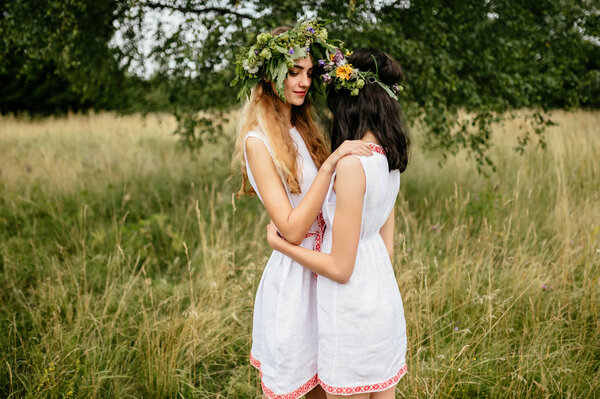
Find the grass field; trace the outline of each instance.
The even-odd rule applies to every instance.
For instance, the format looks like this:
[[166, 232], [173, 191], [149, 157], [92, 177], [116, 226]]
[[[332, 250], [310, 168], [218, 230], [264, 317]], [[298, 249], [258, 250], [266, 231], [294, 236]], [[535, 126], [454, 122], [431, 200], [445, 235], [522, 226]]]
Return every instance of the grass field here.
[[[260, 393], [258, 374], [249, 364], [253, 297], [270, 251], [265, 240], [267, 218], [257, 198], [235, 199], [239, 178], [230, 179], [231, 136], [209, 145], [193, 156], [177, 148], [173, 119], [156, 115], [118, 117], [107, 113], [34, 121], [0, 117], [0, 398], [256, 398]], [[415, 144], [411, 165], [403, 176], [397, 205], [395, 271], [404, 302], [409, 338], [408, 373], [398, 384], [398, 398], [599, 398], [600, 386], [600, 113], [554, 113], [558, 125], [549, 129], [547, 151], [529, 147], [521, 157], [513, 151], [521, 119], [496, 128], [491, 155], [499, 170], [488, 177], [480, 176], [462, 153], [438, 167], [438, 156], [420, 151], [418, 128], [413, 130]]]

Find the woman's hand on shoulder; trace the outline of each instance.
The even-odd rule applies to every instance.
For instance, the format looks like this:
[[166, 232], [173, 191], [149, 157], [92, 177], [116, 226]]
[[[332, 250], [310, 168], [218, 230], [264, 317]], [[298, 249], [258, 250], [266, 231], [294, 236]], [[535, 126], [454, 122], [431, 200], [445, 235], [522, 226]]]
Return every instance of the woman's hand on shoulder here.
[[361, 140], [345, 140], [327, 159], [324, 163], [322, 167], [326, 167], [328, 171], [332, 173], [336, 168], [337, 164], [339, 160], [348, 155], [371, 156], [373, 152], [369, 145], [365, 142]]

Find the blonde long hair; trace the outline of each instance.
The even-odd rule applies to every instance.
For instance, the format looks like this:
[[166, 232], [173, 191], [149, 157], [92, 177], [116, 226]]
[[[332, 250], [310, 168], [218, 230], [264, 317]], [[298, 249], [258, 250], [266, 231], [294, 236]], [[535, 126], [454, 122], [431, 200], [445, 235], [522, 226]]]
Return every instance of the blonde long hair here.
[[[301, 193], [297, 167], [297, 159], [298, 151], [294, 142], [288, 131], [288, 122], [285, 118], [285, 104], [274, 91], [271, 82], [260, 81], [252, 90], [250, 98], [244, 107], [242, 117], [239, 123], [235, 155], [232, 167], [240, 163], [242, 172], [242, 186], [237, 195], [250, 194], [255, 194], [254, 190], [248, 183], [248, 175], [244, 155], [245, 139], [248, 132], [253, 131], [265, 137], [273, 154], [273, 161], [283, 182], [287, 183], [291, 193]], [[329, 150], [322, 131], [315, 122], [312, 115], [312, 105], [309, 98], [306, 98], [302, 106], [291, 106], [291, 123], [298, 130], [304, 141], [315, 165], [319, 168], [328, 156]]]

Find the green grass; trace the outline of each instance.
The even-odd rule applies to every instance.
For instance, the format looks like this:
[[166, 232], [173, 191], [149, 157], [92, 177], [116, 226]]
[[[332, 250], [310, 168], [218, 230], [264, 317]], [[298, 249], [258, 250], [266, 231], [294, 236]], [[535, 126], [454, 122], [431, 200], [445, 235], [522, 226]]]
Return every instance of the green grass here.
[[[228, 136], [192, 155], [177, 149], [172, 119], [155, 115], [147, 118], [92, 115], [34, 121], [0, 118], [0, 398], [53, 398], [142, 397], [155, 398], [255, 398], [261, 393], [257, 373], [249, 364], [253, 298], [270, 250], [265, 239], [267, 218], [257, 198], [234, 199], [239, 180], [229, 178], [233, 125]], [[418, 127], [414, 132], [413, 162], [403, 177], [397, 207], [395, 269], [405, 308], [409, 338], [408, 373], [398, 385], [397, 397], [478, 398], [592, 398], [600, 396], [600, 160], [600, 113], [555, 113], [559, 126], [550, 129], [546, 152], [529, 148], [522, 157], [513, 152], [519, 120], [496, 129], [492, 156], [499, 170], [486, 179], [462, 153], [437, 167], [438, 156], [420, 151]]]

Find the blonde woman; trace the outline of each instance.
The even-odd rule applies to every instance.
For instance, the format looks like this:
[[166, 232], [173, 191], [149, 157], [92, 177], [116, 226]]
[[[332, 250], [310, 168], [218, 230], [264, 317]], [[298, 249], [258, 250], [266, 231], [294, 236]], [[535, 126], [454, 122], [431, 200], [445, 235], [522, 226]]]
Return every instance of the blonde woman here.
[[[310, 95], [312, 84], [313, 61], [334, 47], [327, 42], [327, 33], [318, 21], [306, 21], [289, 30], [279, 29], [270, 34], [262, 34], [257, 37], [257, 43], [243, 53], [237, 64], [237, 82], [242, 81], [242, 94], [251, 94], [245, 106], [236, 143], [237, 157], [241, 164], [243, 181], [241, 193], [256, 193], [260, 198], [271, 220], [287, 241], [304, 248], [319, 251], [322, 243], [325, 223], [321, 213], [321, 208], [337, 163], [344, 155], [354, 154], [366, 156], [372, 154], [370, 147], [360, 140], [347, 141], [330, 155], [322, 133], [312, 119]], [[325, 398], [325, 393], [318, 385], [317, 367], [318, 345], [316, 302], [317, 276], [287, 256], [274, 250], [265, 268], [255, 297], [251, 355], [251, 362], [260, 372], [263, 397], [294, 399], [304, 395], [308, 398]]]

